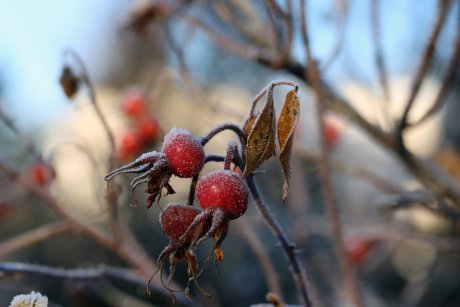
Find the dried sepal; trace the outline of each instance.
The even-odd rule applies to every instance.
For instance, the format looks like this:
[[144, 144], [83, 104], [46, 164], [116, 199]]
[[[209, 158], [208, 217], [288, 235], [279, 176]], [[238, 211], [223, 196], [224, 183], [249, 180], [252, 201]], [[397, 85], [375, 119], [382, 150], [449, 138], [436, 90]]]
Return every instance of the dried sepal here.
[[287, 94], [284, 105], [279, 118], [277, 126], [278, 137], [278, 141], [280, 148], [279, 160], [283, 171], [285, 181], [283, 187], [283, 202], [287, 199], [291, 169], [290, 168], [290, 161], [293, 144], [293, 134], [299, 118], [300, 110], [300, 103], [296, 91], [292, 90]]
[[80, 78], [75, 74], [69, 66], [64, 66], [59, 79], [59, 82], [66, 96], [70, 99], [72, 99], [78, 91], [79, 90], [79, 86], [81, 82]]
[[268, 88], [267, 93], [266, 100], [262, 110], [255, 120], [254, 124], [249, 134], [245, 151], [246, 151], [246, 165], [243, 176], [247, 176], [256, 169], [265, 161], [275, 154], [275, 150], [276, 146], [275, 141], [275, 136], [276, 132], [275, 127], [275, 112], [273, 100], [273, 88]]

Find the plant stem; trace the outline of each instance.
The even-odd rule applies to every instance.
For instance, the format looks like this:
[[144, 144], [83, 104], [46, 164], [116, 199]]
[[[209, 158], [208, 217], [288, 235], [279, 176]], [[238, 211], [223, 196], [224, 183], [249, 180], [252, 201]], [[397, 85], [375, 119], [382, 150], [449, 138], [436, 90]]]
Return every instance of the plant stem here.
[[307, 307], [313, 306], [312, 300], [309, 293], [308, 286], [308, 282], [302, 265], [297, 255], [297, 251], [295, 245], [289, 239], [282, 229], [281, 225], [278, 222], [269, 208], [262, 199], [258, 188], [254, 180], [253, 174], [246, 177], [247, 185], [255, 202], [256, 206], [269, 229], [278, 240], [289, 262], [299, 289], [301, 293], [304, 305]]

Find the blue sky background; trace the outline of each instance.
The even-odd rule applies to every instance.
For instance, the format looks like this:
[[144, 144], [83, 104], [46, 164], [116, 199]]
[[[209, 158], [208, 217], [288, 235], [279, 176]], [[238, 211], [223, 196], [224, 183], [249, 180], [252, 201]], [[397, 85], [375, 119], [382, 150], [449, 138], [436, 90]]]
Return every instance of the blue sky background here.
[[[18, 0], [12, 1], [0, 0], [0, 80], [3, 87], [1, 97], [7, 110], [23, 121], [23, 125], [34, 125], [44, 121], [50, 120], [64, 110], [68, 105], [57, 81], [62, 65], [63, 50], [70, 47], [80, 54], [89, 68], [91, 77], [97, 81], [103, 72], [107, 56], [120, 24], [127, 16], [131, 2], [82, 0], [76, 1], [61, 1], [57, 0], [33, 1]], [[390, 74], [403, 74], [414, 69], [417, 64], [416, 60], [430, 32], [436, 13], [436, 0], [409, 1], [383, 0], [381, 8], [381, 18], [383, 45]], [[369, 16], [369, 0], [352, 0], [351, 13], [347, 27], [347, 45], [328, 76], [338, 81], [347, 77], [341, 63], [348, 60], [361, 76], [373, 83], [377, 74], [374, 65]], [[311, 36], [314, 51], [317, 57], [322, 58], [329, 55], [337, 37], [337, 26], [325, 17], [330, 10], [333, 1], [311, 1]], [[439, 51], [447, 56], [451, 50], [455, 17], [452, 11], [449, 17], [447, 30], [442, 33]], [[304, 57], [300, 41], [296, 42], [294, 53], [300, 60]], [[26, 112], [26, 117], [21, 115]]]

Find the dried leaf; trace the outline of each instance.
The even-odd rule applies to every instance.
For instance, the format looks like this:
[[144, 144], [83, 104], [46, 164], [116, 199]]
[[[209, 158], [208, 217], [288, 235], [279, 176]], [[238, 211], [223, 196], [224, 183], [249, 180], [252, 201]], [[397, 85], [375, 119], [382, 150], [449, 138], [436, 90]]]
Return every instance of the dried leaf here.
[[244, 132], [246, 136], [250, 136], [249, 135], [259, 114], [257, 113], [251, 113], [249, 117], [247, 118], [246, 119], [243, 125], [243, 132]]
[[[271, 91], [268, 91], [264, 107], [260, 113], [254, 121], [255, 121], [253, 126], [249, 133], [246, 148], [246, 165], [243, 176], [245, 176], [251, 173], [261, 165], [266, 160], [275, 154], [275, 132], [276, 134], [275, 125], [275, 112], [273, 102], [273, 96]], [[251, 120], [250, 118], [247, 122]]]
[[64, 92], [69, 99], [72, 99], [74, 95], [78, 92], [80, 81], [79, 77], [74, 74], [70, 67], [66, 66], [65, 66], [62, 71], [59, 81], [64, 91]]
[[280, 153], [279, 158], [285, 179], [285, 182], [283, 188], [283, 202], [287, 199], [290, 175], [290, 161], [293, 143], [293, 134], [298, 121], [300, 109], [300, 105], [298, 97], [295, 91], [293, 90], [287, 93], [284, 105], [279, 118], [277, 126], [278, 136], [278, 140], [280, 148]]

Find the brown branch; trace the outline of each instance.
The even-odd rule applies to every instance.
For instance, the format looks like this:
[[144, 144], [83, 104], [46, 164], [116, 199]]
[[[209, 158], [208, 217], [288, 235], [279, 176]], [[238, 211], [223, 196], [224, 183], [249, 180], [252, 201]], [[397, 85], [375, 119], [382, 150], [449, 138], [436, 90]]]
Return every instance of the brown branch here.
[[[90, 101], [102, 126], [110, 145], [109, 152], [109, 156], [107, 168], [107, 172], [109, 172], [115, 168], [115, 154], [116, 152], [114, 135], [97, 101], [94, 87], [84, 63], [80, 56], [73, 50], [70, 49], [66, 51], [66, 55], [71, 56], [78, 64], [80, 71], [80, 78], [87, 87]], [[118, 205], [117, 201], [118, 195], [115, 193], [108, 192], [106, 199], [107, 203], [109, 222], [112, 231], [117, 239], [117, 240], [121, 240], [120, 226], [118, 219]]]
[[366, 306], [359, 288], [357, 279], [345, 251], [342, 228], [339, 215], [335, 193], [332, 186], [331, 177], [329, 155], [329, 147], [326, 140], [323, 136], [325, 135], [325, 126], [324, 119], [326, 108], [322, 88], [321, 77], [311, 51], [308, 33], [308, 27], [307, 11], [305, 0], [302, 0], [300, 5], [302, 28], [302, 36], [306, 53], [306, 57], [309, 64], [309, 69], [305, 71], [305, 74], [310, 81], [313, 89], [316, 95], [316, 107], [320, 140], [320, 180], [322, 188], [323, 201], [332, 224], [332, 232], [335, 243], [335, 253], [338, 259], [340, 269], [350, 298], [356, 306], [361, 307]]
[[[141, 289], [145, 289], [145, 280], [129, 270], [115, 267], [103, 266], [91, 269], [62, 269], [39, 265], [14, 262], [8, 262], [4, 263], [0, 263], [0, 270], [3, 276], [10, 276], [16, 278], [19, 276], [34, 277], [39, 276], [51, 278], [80, 281], [88, 281], [104, 279], [111, 281], [118, 282]], [[150, 284], [150, 290], [155, 298], [165, 304], [171, 303], [171, 297], [169, 292], [163, 287], [154, 284]], [[184, 297], [176, 297], [175, 303], [179, 306], [190, 306], [193, 304]]]
[[48, 239], [54, 236], [59, 235], [71, 229], [70, 223], [65, 222], [58, 222], [44, 225], [16, 236], [15, 237], [1, 243], [0, 246], [0, 257], [7, 255], [34, 244]]
[[266, 3], [268, 7], [273, 13], [276, 17], [280, 18], [285, 28], [285, 38], [276, 58], [272, 61], [271, 66], [274, 69], [278, 69], [284, 66], [289, 59], [292, 46], [293, 36], [293, 22], [292, 5], [291, 0], [286, 0], [286, 8], [287, 12], [283, 12], [283, 11], [278, 5], [275, 0], [268, 0]]
[[303, 268], [302, 264], [297, 255], [297, 251], [294, 243], [292, 243], [284, 232], [281, 226], [275, 218], [269, 207], [265, 203], [262, 199], [252, 174], [246, 177], [247, 185], [255, 202], [256, 206], [269, 229], [278, 240], [289, 262], [298, 287], [302, 296], [304, 307], [313, 306], [313, 302], [310, 294], [311, 292], [309, 288], [308, 281]]
[[58, 199], [51, 195], [48, 189], [40, 187], [25, 179], [19, 176], [9, 169], [5, 164], [0, 162], [0, 172], [4, 173], [19, 185], [25, 188], [42, 199], [57, 215], [63, 219], [78, 233], [80, 233], [95, 241], [112, 251], [137, 271], [140, 276], [148, 277], [149, 273], [155, 270], [155, 265], [143, 254], [134, 253], [131, 249], [134, 244], [128, 244], [134, 239], [131, 237], [126, 237], [126, 240], [121, 244], [109, 237], [107, 234], [97, 227], [92, 225], [86, 220], [76, 215], [67, 209], [65, 207]]
[[[416, 122], [409, 126], [414, 126], [418, 125], [422, 123], [431, 117], [439, 111], [443, 105], [454, 83], [460, 64], [460, 16], [457, 16], [457, 26], [456, 33], [455, 45], [452, 56], [449, 62], [447, 72], [446, 72], [440, 89], [432, 107], [427, 111], [425, 115]], [[460, 9], [458, 14], [460, 15]]]
[[396, 139], [399, 150], [404, 154], [407, 152], [403, 138], [403, 134], [404, 130], [407, 126], [409, 114], [426, 75], [433, 58], [436, 44], [442, 29], [444, 25], [451, 1], [452, 0], [439, 0], [438, 16], [435, 25], [431, 34], [426, 48], [412, 84], [408, 100], [407, 100], [405, 108], [396, 131]]

